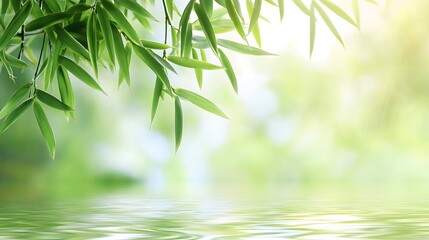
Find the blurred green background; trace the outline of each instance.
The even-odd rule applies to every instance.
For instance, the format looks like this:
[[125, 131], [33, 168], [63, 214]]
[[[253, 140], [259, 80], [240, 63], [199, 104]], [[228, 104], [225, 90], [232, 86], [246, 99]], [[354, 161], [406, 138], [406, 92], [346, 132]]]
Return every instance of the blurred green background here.
[[[229, 53], [239, 79], [239, 96], [235, 95], [223, 72], [205, 72], [205, 82], [201, 93], [219, 105], [230, 117], [228, 121], [202, 111], [188, 103], [183, 103], [185, 121], [182, 145], [178, 152], [174, 152], [174, 115], [173, 102], [169, 99], [161, 103], [154, 124], [150, 126], [150, 109], [154, 77], [137, 59], [133, 59], [131, 90], [124, 86], [118, 91], [115, 77], [106, 71], [99, 77], [108, 92], [107, 97], [89, 90], [77, 81], [73, 83], [77, 93], [76, 119], [67, 123], [62, 113], [47, 111], [57, 139], [57, 158], [51, 161], [33, 115], [29, 113], [0, 137], [0, 195], [2, 199], [21, 197], [35, 199], [56, 196], [71, 196], [94, 193], [136, 184], [145, 189], [165, 191], [198, 190], [214, 187], [235, 187], [271, 190], [287, 188], [294, 189], [376, 189], [404, 193], [425, 189], [429, 181], [429, 147], [429, 24], [429, 2], [425, 0], [402, 1], [388, 0], [377, 5], [362, 4], [362, 28], [360, 32], [335, 19], [346, 42], [344, 50], [324, 25], [318, 24], [315, 53], [310, 61], [308, 54], [308, 18], [291, 8], [282, 25], [276, 23], [263, 25], [263, 48], [280, 54], [275, 57], [251, 57]], [[173, 76], [175, 86], [185, 86], [199, 92], [196, 80], [191, 70], [181, 70], [178, 76]], [[2, 106], [9, 97], [11, 90], [26, 81], [24, 76], [15, 85], [7, 79], [7, 73], [1, 72], [0, 102]], [[154, 34], [146, 33], [147, 38], [160, 39], [163, 34], [161, 26], [154, 26]]]

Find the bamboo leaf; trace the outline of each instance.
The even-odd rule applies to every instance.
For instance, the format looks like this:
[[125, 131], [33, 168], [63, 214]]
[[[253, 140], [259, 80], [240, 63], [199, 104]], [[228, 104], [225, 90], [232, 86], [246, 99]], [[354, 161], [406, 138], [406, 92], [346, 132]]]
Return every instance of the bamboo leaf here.
[[343, 40], [342, 39], [336, 28], [332, 22], [329, 17], [321, 7], [315, 2], [314, 6], [319, 13], [322, 18], [332, 33], [343, 46], [344, 46]]
[[[253, 6], [252, 5], [253, 9], [251, 13], [251, 17], [248, 32], [248, 34], [252, 32], [255, 27], [257, 26], [259, 18], [262, 5], [262, 0], [255, 0], [255, 2]], [[250, 2], [249, 0], [247, 5], [250, 6], [249, 3]]]
[[110, 56], [111, 63], [115, 63], [114, 43], [113, 42], [112, 30], [111, 30], [109, 17], [107, 13], [100, 3], [101, 2], [98, 2], [97, 7], [97, 14], [101, 30], [109, 56]]
[[153, 121], [156, 114], [156, 113], [158, 106], [159, 100], [162, 92], [163, 84], [161, 80], [157, 77], [156, 80], [154, 89], [152, 102], [151, 117], [151, 125]]
[[218, 42], [219, 45], [226, 48], [231, 50], [237, 52], [244, 54], [253, 55], [275, 55], [259, 48], [253, 47], [238, 43], [229, 40], [223, 39], [219, 39]]
[[25, 30], [28, 31], [34, 31], [43, 28], [49, 27], [63, 22], [67, 19], [73, 16], [73, 14], [68, 12], [57, 12], [59, 13], [54, 13], [43, 16], [44, 17], [37, 18], [33, 20], [25, 25]]
[[159, 63], [164, 67], [169, 70], [176, 74], [178, 73], [176, 71], [170, 63], [163, 58], [158, 55], [155, 53], [150, 49], [146, 49], [149, 54]]
[[[60, 92], [61, 100], [63, 102], [72, 108], [74, 108], [75, 104], [74, 99], [74, 95], [70, 80], [67, 71], [62, 68], [64, 67], [58, 67], [57, 72], [57, 76], [59, 92]], [[74, 111], [68, 111], [66, 112], [65, 112], [67, 119], [74, 116]]]
[[151, 13], [142, 6], [135, 1], [129, 0], [115, 0], [115, 4], [116, 3], [133, 12], [134, 13], [146, 18], [148, 18], [154, 21], [158, 21]]
[[134, 51], [141, 60], [156, 74], [167, 88], [168, 91], [171, 92], [171, 86], [168, 78], [163, 66], [143, 47], [133, 44], [133, 47]]
[[[198, 68], [195, 68], [195, 73], [199, 87], [202, 88], [203, 80], [203, 70]], [[194, 49], [192, 49], [192, 56], [194, 60], [199, 60], [197, 51]]]
[[111, 27], [112, 27], [112, 31], [114, 43], [115, 48], [116, 58], [118, 62], [120, 70], [120, 83], [124, 77], [127, 83], [131, 82], [130, 81], [129, 64], [125, 51], [125, 50], [121, 36], [117, 28], [112, 24]]
[[96, 15], [94, 11], [92, 11], [90, 16], [88, 17], [87, 24], [87, 39], [88, 47], [90, 55], [91, 64], [93, 68], [93, 69], [97, 79], [98, 77], [98, 68], [97, 64], [98, 58], [98, 45], [97, 32]]
[[209, 70], [213, 70], [222, 69], [222, 67], [217, 65], [215, 65], [210, 63], [197, 60], [188, 58], [184, 58], [176, 56], [168, 56], [167, 59], [171, 62], [177, 65], [189, 68], [195, 68]]
[[173, 48], [172, 46], [165, 44], [157, 42], [145, 40], [141, 40], [141, 44], [146, 48], [148, 48], [158, 50], [164, 50], [168, 49]]
[[224, 118], [228, 119], [228, 118], [223, 111], [219, 109], [216, 105], [207, 99], [195, 93], [185, 89], [181, 89], [179, 88], [175, 90], [175, 93], [180, 97], [207, 111], [217, 115]]
[[24, 4], [24, 6], [19, 9], [14, 16], [2, 34], [0, 38], [0, 50], [4, 49], [12, 38], [14, 37], [16, 33], [21, 27], [22, 26], [29, 15], [31, 11], [33, 1], [29, 0]]
[[45, 3], [48, 7], [48, 8], [54, 12], [61, 12], [61, 8], [57, 1], [58, 0], [44, 0], [43, 3]]
[[280, 20], [283, 20], [284, 16], [284, 6], [285, 8], [284, 4], [284, 0], [278, 0], [278, 5], [280, 16]]
[[211, 17], [213, 13], [213, 0], [200, 0], [200, 4], [205, 11], [208, 17], [211, 18]]
[[30, 98], [26, 100], [18, 106], [8, 115], [3, 123], [2, 127], [0, 129], [0, 134], [1, 134], [9, 128], [25, 111], [33, 104], [34, 100], [33, 98]]
[[51, 156], [53, 158], [55, 158], [55, 151], [56, 145], [54, 135], [48, 120], [42, 108], [38, 102], [34, 102], [33, 108], [35, 116], [37, 121], [43, 137], [48, 148]]
[[238, 93], [238, 86], [236, 76], [234, 72], [233, 68], [229, 60], [225, 54], [220, 48], [219, 50], [219, 54], [220, 60], [231, 83], [235, 92]]
[[360, 28], [360, 13], [358, 0], [352, 0], [352, 4], [355, 18], [356, 24], [356, 26], [359, 30]]
[[315, 39], [316, 35], [316, 26], [315, 9], [315, 2], [313, 1], [310, 7], [310, 58], [311, 58], [314, 48]]
[[5, 52], [5, 59], [11, 66], [19, 68], [27, 68], [28, 66], [29, 65], [25, 62], [19, 59], [18, 59], [11, 55]]
[[110, 15], [116, 21], [120, 28], [125, 34], [128, 38], [136, 44], [140, 44], [140, 40], [138, 35], [134, 28], [132, 26], [128, 21], [127, 19], [119, 9], [111, 2], [107, 0], [101, 0], [101, 2], [104, 7]]
[[236, 10], [237, 10], [236, 7], [232, 1], [233, 0], [225, 0], [226, 7], [229, 15], [235, 27], [238, 34], [244, 39], [246, 38], [243, 28], [240, 21], [239, 16]]
[[0, 119], [4, 118], [6, 116], [19, 105], [19, 104], [25, 96], [28, 96], [28, 94], [31, 84], [29, 83], [30, 84], [26, 84], [17, 90], [9, 99], [0, 111]]
[[[188, 27], [192, 27], [192, 26], [189, 22], [190, 15], [193, 8], [193, 6], [194, 0], [191, 0], [187, 5], [184, 10], [182, 17], [180, 20], [179, 24], [180, 28], [181, 44], [181, 56], [185, 56], [185, 54], [187, 51], [187, 47], [192, 44], [192, 39], [188, 39], [189, 31], [188, 32]], [[190, 34], [192, 37], [192, 28]]]
[[80, 43], [69, 33], [63, 28], [59, 25], [55, 25], [54, 28], [55, 32], [57, 33], [58, 37], [64, 44], [66, 46], [73, 51], [84, 58], [85, 60], [90, 61], [90, 56], [88, 51], [83, 47], [81, 43]]
[[310, 16], [310, 11], [305, 5], [302, 1], [303, 0], [293, 0], [293, 1], [295, 4], [301, 11], [309, 16]]
[[67, 105], [48, 93], [41, 90], [36, 90], [36, 98], [45, 104], [53, 108], [63, 111], [74, 111], [74, 109]]
[[77, 64], [71, 60], [65, 57], [61, 56], [59, 56], [59, 63], [63, 66], [76, 77], [87, 85], [92, 88], [100, 91], [106, 94], [103, 89], [99, 86], [95, 79]]
[[200, 5], [201, 4], [195, 3], [194, 4], [194, 8], [199, 20], [201, 26], [205, 35], [208, 40], [213, 51], [217, 54], [217, 42], [216, 37], [209, 19], [205, 12]]
[[175, 138], [176, 152], [180, 146], [182, 138], [183, 128], [183, 114], [181, 104], [179, 97], [176, 96], [175, 99]]
[[341, 8], [337, 5], [331, 1], [329, 0], [321, 0], [319, 1], [323, 4], [333, 12], [337, 15], [345, 20], [351, 24], [357, 27], [357, 25], [353, 19]]

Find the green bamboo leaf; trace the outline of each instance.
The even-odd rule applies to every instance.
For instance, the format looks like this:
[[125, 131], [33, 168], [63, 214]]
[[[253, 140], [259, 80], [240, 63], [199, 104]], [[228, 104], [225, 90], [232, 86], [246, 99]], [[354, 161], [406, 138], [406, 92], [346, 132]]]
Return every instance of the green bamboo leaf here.
[[2, 0], [1, 3], [2, 3], [1, 8], [0, 17], [3, 21], [5, 19], [3, 19], [7, 12], [9, 5], [9, 0]]
[[44, 0], [43, 3], [45, 3], [52, 12], [61, 12], [61, 8], [57, 1], [58, 0]]
[[150, 19], [154, 21], [158, 21], [153, 15], [142, 6], [135, 1], [129, 0], [115, 0], [115, 4], [116, 3], [133, 12], [134, 13], [146, 18]]
[[56, 145], [54, 135], [49, 122], [42, 108], [38, 102], [34, 102], [33, 108], [35, 117], [37, 121], [43, 137], [48, 148], [52, 158], [54, 159], [55, 157], [55, 151]]
[[90, 56], [88, 51], [83, 47], [81, 43], [80, 43], [69, 33], [63, 28], [58, 25], [53, 26], [53, 27], [58, 36], [58, 37], [64, 44], [66, 46], [80, 56], [82, 56], [85, 60], [90, 61]]
[[165, 44], [157, 42], [146, 40], [141, 40], [141, 44], [146, 48], [148, 48], [158, 50], [164, 50], [168, 49], [173, 48], [172, 46]]
[[173, 0], [166, 0], [166, 5], [168, 13], [168, 17], [171, 19], [173, 19], [173, 12], [175, 5], [174, 7], [174, 3]]
[[[203, 80], [203, 70], [198, 68], [195, 68], [195, 73], [199, 87], [202, 88]], [[199, 60], [197, 51], [194, 49], [192, 49], [192, 56], [194, 60]]]
[[[57, 74], [58, 86], [61, 98], [61, 101], [66, 104], [72, 108], [75, 106], [74, 95], [69, 76], [68, 75], [67, 71], [62, 68], [64, 67], [58, 67], [57, 72]], [[74, 117], [74, 111], [66, 111], [65, 114], [68, 121], [69, 117]]]
[[72, 14], [76, 14], [81, 13], [88, 10], [92, 8], [92, 6], [85, 3], [78, 3], [73, 5], [64, 12], [67, 12]]
[[140, 44], [140, 40], [138, 35], [134, 28], [132, 26], [128, 21], [127, 19], [119, 9], [111, 2], [107, 0], [101, 0], [101, 2], [104, 7], [110, 15], [117, 23], [120, 28], [125, 34], [128, 38], [136, 44]]
[[229, 15], [235, 27], [238, 34], [244, 39], [246, 38], [245, 33], [242, 26], [240, 21], [239, 16], [236, 10], [237, 10], [236, 6], [233, 5], [235, 4], [231, 1], [233, 0], [225, 0], [226, 7]]
[[171, 92], [171, 86], [167, 75], [163, 66], [143, 47], [133, 44], [133, 47], [134, 51], [139, 58], [156, 74], [167, 88], [168, 91]]
[[217, 115], [224, 118], [228, 119], [228, 118], [225, 113], [221, 110], [213, 103], [207, 99], [195, 93], [185, 89], [180, 89], [180, 88], [175, 90], [175, 93], [180, 97], [207, 111]]
[[18, 118], [20, 116], [33, 104], [34, 100], [35, 99], [31, 98], [26, 100], [18, 106], [11, 112], [8, 115], [3, 123], [2, 127], [0, 129], [0, 134], [1, 134], [9, 128]]
[[329, 17], [323, 9], [315, 2], [314, 1], [314, 6], [319, 13], [322, 18], [332, 33], [343, 46], [344, 46], [344, 43], [341, 37], [336, 28], [332, 22]]
[[187, 58], [189, 58], [191, 53], [192, 47], [192, 24], [190, 23], [188, 23], [188, 27], [186, 28], [186, 32], [181, 32], [182, 37], [181, 40], [181, 56]]
[[284, 16], [284, 0], [278, 0], [278, 6], [280, 15], [280, 19], [283, 20]]
[[96, 15], [94, 11], [92, 11], [90, 16], [88, 17], [87, 24], [87, 39], [88, 47], [90, 55], [91, 64], [93, 68], [96, 78], [98, 78], [98, 68], [97, 64], [98, 58], [98, 49], [97, 28], [97, 24]]
[[278, 7], [278, 4], [272, 0], [266, 0], [264, 1], [276, 7]]
[[310, 16], [310, 11], [305, 5], [302, 1], [303, 0], [293, 0], [293, 1], [295, 4], [301, 11], [309, 16]]
[[16, 12], [16, 13], [2, 34], [0, 38], [0, 50], [4, 49], [12, 38], [14, 37], [17, 32], [21, 27], [22, 26], [29, 15], [31, 11], [33, 1], [29, 0]]
[[315, 3], [314, 0], [311, 4], [310, 9], [310, 58], [311, 58], [314, 48], [315, 39], [316, 35], [316, 25], [315, 8]]
[[176, 152], [180, 146], [182, 138], [183, 130], [183, 114], [181, 104], [179, 97], [176, 96], [175, 99], [175, 138]]
[[[262, 44], [261, 39], [260, 31], [258, 21], [256, 21], [255, 25], [254, 25], [252, 30], [248, 32], [251, 32], [258, 46], [261, 47]], [[253, 14], [253, 10], [254, 8], [253, 4], [251, 0], [246, 0], [246, 5], [248, 12], [249, 15], [251, 16]]]
[[[188, 42], [193, 40], [191, 39], [187, 39], [187, 38], [189, 34], [188, 27], [192, 27], [193, 26], [189, 24], [189, 20], [191, 12], [193, 8], [194, 0], [191, 0], [187, 5], [184, 10], [181, 18], [179, 23], [181, 39], [181, 56], [185, 56], [185, 51], [186, 53], [187, 48], [191, 43]], [[192, 35], [192, 28], [191, 30], [191, 37]]]
[[245, 19], [243, 14], [241, 10], [241, 7], [240, 0], [232, 0], [236, 11], [242, 22], [245, 22]]
[[158, 106], [159, 100], [162, 92], [163, 84], [161, 80], [157, 77], [156, 80], [154, 89], [152, 102], [151, 117], [151, 125], [153, 121], [156, 114], [156, 113]]
[[28, 66], [29, 65], [25, 62], [19, 59], [18, 59], [11, 55], [5, 52], [5, 59], [11, 66], [19, 68], [27, 68]]
[[[258, 25], [258, 22], [262, 5], [262, 0], [255, 0], [255, 2], [253, 6], [252, 5], [253, 9], [251, 12], [251, 17], [248, 32], [248, 34], [252, 32], [254, 28]], [[251, 3], [249, 0], [247, 2], [247, 6], [249, 7]]]
[[234, 72], [233, 68], [229, 60], [225, 54], [220, 48], [219, 51], [219, 57], [222, 64], [232, 85], [235, 92], [238, 93], [238, 86], [236, 76]]
[[222, 67], [217, 65], [215, 65], [210, 63], [197, 60], [188, 58], [184, 58], [176, 56], [168, 56], [167, 59], [171, 62], [177, 65], [190, 68], [195, 68], [209, 70], [213, 70], [222, 69]]
[[340, 17], [347, 21], [351, 24], [357, 27], [356, 23], [355, 22], [344, 10], [334, 3], [332, 1], [328, 0], [321, 0], [319, 1], [323, 4], [333, 12]]
[[15, 13], [18, 12], [21, 6], [21, 2], [23, 1], [20, 0], [12, 0], [14, 1], [10, 1]]
[[65, 57], [61, 56], [59, 56], [59, 63], [63, 66], [76, 77], [87, 85], [92, 88], [100, 91], [106, 94], [103, 89], [99, 86], [95, 79], [77, 64], [71, 60]]
[[58, 59], [64, 48], [64, 44], [58, 39], [56, 39], [54, 46], [54, 53], [52, 56], [51, 61], [48, 65], [48, 69], [45, 75], [45, 81], [49, 82], [48, 83], [46, 87], [44, 89], [46, 90], [51, 83], [54, 78], [56, 72], [58, 67]]
[[117, 28], [112, 24], [111, 27], [112, 27], [112, 31], [115, 49], [116, 57], [120, 70], [120, 78], [119, 82], [121, 82], [125, 77], [126, 82], [129, 83], [130, 81], [129, 64], [125, 51], [121, 35]]
[[176, 74], [178, 73], [176, 71], [170, 63], [163, 58], [158, 55], [150, 49], [146, 49], [149, 54], [159, 63], [164, 67], [169, 70]]
[[213, 13], [213, 0], [200, 0], [200, 4], [205, 11], [208, 17], [211, 18], [211, 17]]
[[238, 43], [229, 40], [223, 39], [219, 39], [218, 42], [219, 45], [226, 48], [231, 50], [237, 52], [244, 54], [253, 55], [275, 55], [259, 48], [253, 47]]
[[5, 51], [0, 51], [0, 62], [2, 62], [9, 75], [9, 78], [15, 82], [15, 78], [12, 67], [8, 61], [6, 59], [6, 55]]
[[6, 116], [19, 105], [19, 104], [25, 96], [28, 96], [28, 94], [31, 84], [29, 83], [27, 84], [26, 84], [17, 90], [9, 99], [0, 111], [0, 119], [4, 118]]
[[105, 44], [112, 64], [115, 63], [114, 43], [113, 42], [112, 30], [111, 30], [109, 17], [107, 13], [100, 3], [101, 2], [98, 2], [97, 7], [97, 14], [102, 34], [105, 41]]
[[358, 0], [353, 0], [352, 3], [352, 5], [354, 13], [356, 24], [356, 26], [359, 30], [360, 28], [360, 13]]
[[67, 105], [48, 93], [43, 91], [39, 89], [40, 90], [36, 90], [36, 98], [45, 104], [53, 108], [63, 111], [74, 111], [74, 109]]
[[65, 20], [73, 16], [73, 14], [69, 12], [59, 12], [55, 13], [49, 14], [39, 18], [37, 18], [33, 20], [25, 25], [25, 30], [28, 31], [34, 31], [39, 29], [48, 27], [61, 23]]
[[216, 37], [209, 19], [205, 12], [200, 5], [201, 4], [195, 3], [194, 4], [194, 8], [199, 20], [201, 26], [202, 26], [204, 34], [208, 40], [213, 51], [217, 54], [218, 50], [217, 49], [217, 42]]

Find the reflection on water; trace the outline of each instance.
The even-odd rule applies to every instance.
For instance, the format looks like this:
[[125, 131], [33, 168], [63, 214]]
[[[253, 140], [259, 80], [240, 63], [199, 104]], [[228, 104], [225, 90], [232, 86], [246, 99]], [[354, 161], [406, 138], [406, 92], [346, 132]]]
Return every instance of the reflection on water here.
[[230, 198], [220, 195], [215, 195], [177, 197], [148, 194], [122, 193], [77, 201], [43, 201], [27, 203], [7, 202], [0, 204], [0, 239], [139, 239], [143, 238], [162, 239], [429, 239], [429, 208], [423, 204], [414, 202], [390, 204], [351, 203], [341, 204], [318, 200], [299, 200], [288, 198], [273, 197], [260, 199], [253, 197]]

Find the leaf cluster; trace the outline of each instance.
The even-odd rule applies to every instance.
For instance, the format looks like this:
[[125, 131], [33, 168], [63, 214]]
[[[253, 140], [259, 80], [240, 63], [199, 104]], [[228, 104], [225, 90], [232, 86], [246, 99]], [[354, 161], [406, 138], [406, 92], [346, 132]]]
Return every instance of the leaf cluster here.
[[[284, 18], [285, 0], [246, 0], [242, 7], [244, 1], [234, 0], [189, 0], [183, 10], [178, 9], [174, 0], [140, 0], [2, 0], [0, 10], [0, 67], [6, 70], [13, 81], [15, 70], [28, 68], [34, 71], [34, 77], [16, 90], [0, 111], [0, 119], [5, 119], [0, 129], [0, 134], [7, 130], [24, 112], [33, 107], [35, 117], [52, 157], [55, 155], [55, 141], [52, 129], [44, 112], [44, 107], [50, 107], [65, 113], [67, 119], [74, 117], [75, 99], [70, 74], [94, 90], [105, 93], [98, 80], [99, 68], [118, 68], [118, 87], [125, 83], [131, 85], [130, 65], [133, 53], [155, 74], [151, 119], [155, 117], [159, 101], [168, 96], [174, 99], [175, 117], [176, 149], [180, 145], [183, 129], [183, 115], [181, 103], [184, 100], [226, 119], [226, 114], [210, 101], [197, 93], [171, 86], [169, 74], [177, 74], [175, 67], [194, 68], [198, 86], [203, 87], [203, 70], [219, 70], [224, 71], [235, 92], [238, 92], [237, 77], [225, 50], [252, 55], [274, 55], [261, 49], [262, 44], [259, 21], [269, 21], [263, 14], [262, 8], [278, 8], [280, 19]], [[312, 0], [310, 7], [300, 0], [292, 0], [293, 4], [310, 18], [310, 54], [313, 52], [317, 13], [339, 41], [344, 43], [326, 11], [327, 10], [359, 28], [359, 11], [358, 0], [353, 0], [354, 17], [349, 16], [345, 11], [330, 0]], [[164, 42], [151, 41], [136, 30], [136, 21], [145, 29], [150, 30], [153, 24], [165, 24]], [[163, 7], [165, 20], [160, 20], [153, 16], [148, 7]], [[241, 40], [237, 42], [221, 36], [221, 34], [234, 31]], [[207, 54], [214, 55], [213, 62], [207, 60]], [[257, 46], [252, 46], [248, 43], [253, 39]], [[30, 47], [37, 43], [40, 47]], [[50, 86], [59, 86], [56, 90]]]

